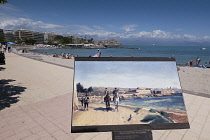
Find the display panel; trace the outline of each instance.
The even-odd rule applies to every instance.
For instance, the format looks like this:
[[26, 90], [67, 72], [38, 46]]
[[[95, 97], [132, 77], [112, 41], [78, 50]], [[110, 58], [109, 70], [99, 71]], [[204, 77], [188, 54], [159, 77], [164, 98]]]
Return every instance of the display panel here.
[[166, 129], [174, 129], [189, 128], [189, 125], [181, 88], [178, 74], [175, 59], [173, 58], [151, 58], [133, 57], [125, 58], [113, 57], [85, 58], [79, 57], [75, 59], [74, 85], [71, 132], [93, 132], [116, 131], [141, 130]]

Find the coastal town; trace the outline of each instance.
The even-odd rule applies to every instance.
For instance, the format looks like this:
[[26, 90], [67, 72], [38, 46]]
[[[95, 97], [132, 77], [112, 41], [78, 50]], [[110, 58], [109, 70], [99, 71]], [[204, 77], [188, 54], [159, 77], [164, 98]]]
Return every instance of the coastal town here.
[[[174, 88], [174, 89], [170, 87], [165, 89], [146, 88], [142, 88], [136, 87], [138, 88], [117, 88], [118, 90], [119, 96], [122, 98], [129, 98], [134, 97], [134, 98], [151, 97], [169, 96], [178, 95], [176, 94], [181, 93], [183, 92], [179, 89]], [[90, 87], [87, 89], [82, 89], [83, 93], [79, 93], [78, 96], [81, 97], [86, 95], [84, 94], [88, 94], [91, 98], [96, 98], [102, 96], [104, 96], [104, 93], [105, 87]], [[106, 87], [106, 89], [111, 91], [111, 93], [114, 89], [114, 87]]]
[[104, 40], [98, 41], [94, 41], [94, 39], [89, 36], [83, 35], [85, 36], [76, 37], [72, 35], [69, 35], [63, 36], [53, 32], [40, 32], [28, 30], [27, 29], [11, 30], [0, 29], [0, 42], [14, 42], [14, 44], [19, 45], [34, 45], [39, 48], [66, 48], [71, 49], [71, 48], [75, 49], [80, 48], [78, 49], [85, 48], [83, 49], [94, 48], [99, 48], [114, 47], [118, 47], [122, 45], [122, 44], [115, 39]]

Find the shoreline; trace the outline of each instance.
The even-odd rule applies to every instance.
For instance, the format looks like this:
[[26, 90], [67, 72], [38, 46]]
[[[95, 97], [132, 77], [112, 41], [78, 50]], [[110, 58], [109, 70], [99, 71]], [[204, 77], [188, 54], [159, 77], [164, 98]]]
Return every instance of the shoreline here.
[[[208, 88], [210, 84], [210, 69], [208, 68], [199, 68], [195, 67], [181, 66], [177, 65], [180, 82], [182, 87], [182, 91], [184, 91], [187, 93], [196, 95], [203, 96], [210, 98], [210, 88]], [[46, 62], [47, 63], [54, 64], [60, 66], [67, 67], [73, 69], [74, 67], [74, 59], [65, 59], [54, 57], [51, 56], [53, 55], [46, 55], [38, 53], [19, 53], [14, 51], [14, 53], [16, 53], [19, 55], [27, 57], [33, 59], [37, 60], [37, 58], [41, 60], [38, 61]]]
[[[120, 105], [118, 106], [119, 110], [117, 111], [114, 110], [114, 104], [110, 104], [111, 106], [111, 110], [107, 111], [106, 112], [105, 103], [89, 103], [89, 107], [88, 111], [84, 111], [82, 106], [80, 104], [77, 111], [74, 111], [73, 120], [73, 126], [103, 125], [114, 125], [135, 124], [150, 124], [151, 120], [147, 122], [142, 121], [147, 117], [151, 115], [156, 116], [160, 116], [163, 120], [168, 121], [172, 119], [173, 118], [174, 123], [186, 123], [188, 122], [187, 115], [185, 111], [175, 110], [164, 110], [168, 115], [162, 115], [158, 112], [163, 111], [163, 110], [144, 108], [139, 108], [135, 106]], [[112, 119], [108, 118], [112, 117]]]

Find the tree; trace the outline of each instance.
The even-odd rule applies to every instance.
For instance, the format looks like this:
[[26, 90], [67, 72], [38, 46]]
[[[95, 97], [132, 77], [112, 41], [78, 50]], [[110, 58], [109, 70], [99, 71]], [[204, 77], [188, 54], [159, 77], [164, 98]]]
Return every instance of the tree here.
[[7, 0], [0, 0], [0, 4], [6, 4], [7, 2]]
[[83, 92], [84, 90], [83, 84], [82, 86], [80, 83], [78, 83], [76, 84], [77, 92]]
[[94, 91], [93, 90], [92, 86], [91, 88], [90, 86], [87, 91], [90, 92]]
[[25, 43], [30, 45], [34, 45], [37, 41], [33, 39], [27, 39], [26, 38]]
[[0, 29], [0, 42], [5, 42], [5, 39], [3, 29]]
[[64, 37], [60, 35], [58, 35], [55, 37], [55, 41], [56, 40], [61, 44], [67, 44], [72, 43], [72, 37]]

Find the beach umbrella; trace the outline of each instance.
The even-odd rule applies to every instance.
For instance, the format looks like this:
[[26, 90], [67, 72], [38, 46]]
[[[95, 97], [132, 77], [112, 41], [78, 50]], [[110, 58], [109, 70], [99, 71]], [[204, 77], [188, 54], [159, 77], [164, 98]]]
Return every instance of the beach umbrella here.
[[12, 42], [7, 42], [7, 44], [15, 44]]

